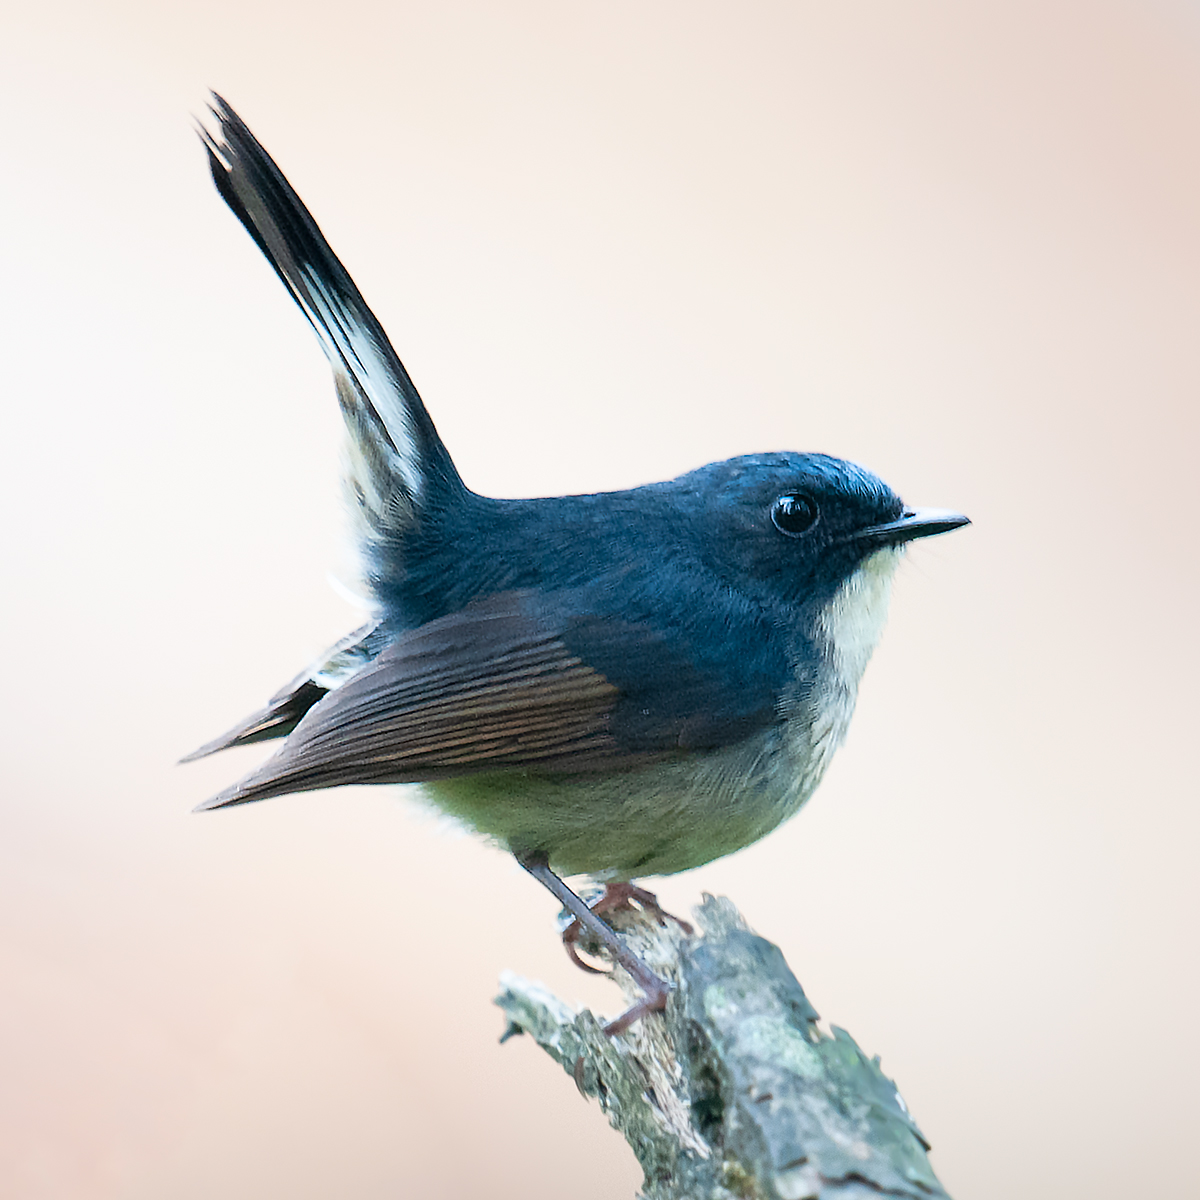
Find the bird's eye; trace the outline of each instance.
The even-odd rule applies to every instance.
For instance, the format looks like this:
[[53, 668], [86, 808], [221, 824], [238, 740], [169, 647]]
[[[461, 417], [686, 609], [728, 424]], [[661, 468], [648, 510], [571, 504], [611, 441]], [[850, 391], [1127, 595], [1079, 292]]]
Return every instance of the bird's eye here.
[[785, 535], [796, 537], [808, 532], [816, 523], [819, 517], [819, 508], [812, 498], [802, 493], [789, 493], [780, 496], [774, 501], [771, 511], [771, 519], [778, 530]]

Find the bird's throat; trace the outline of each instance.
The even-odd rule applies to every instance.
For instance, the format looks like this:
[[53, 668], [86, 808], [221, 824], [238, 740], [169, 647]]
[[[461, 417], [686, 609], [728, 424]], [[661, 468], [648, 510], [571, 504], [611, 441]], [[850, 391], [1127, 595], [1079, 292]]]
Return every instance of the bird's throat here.
[[903, 550], [891, 547], [874, 552], [847, 578], [817, 615], [812, 635], [819, 655], [815, 680], [807, 663], [798, 675], [805, 680], [791, 704], [785, 704], [785, 740], [794, 777], [793, 810], [803, 804], [818, 785], [835, 751], [843, 742], [855, 707], [859, 682], [886, 622], [892, 577]]
[[855, 692], [868, 662], [879, 640], [886, 622], [893, 577], [904, 547], [887, 547], [870, 554], [843, 583], [818, 615], [816, 625], [817, 639], [827, 666], [839, 683]]

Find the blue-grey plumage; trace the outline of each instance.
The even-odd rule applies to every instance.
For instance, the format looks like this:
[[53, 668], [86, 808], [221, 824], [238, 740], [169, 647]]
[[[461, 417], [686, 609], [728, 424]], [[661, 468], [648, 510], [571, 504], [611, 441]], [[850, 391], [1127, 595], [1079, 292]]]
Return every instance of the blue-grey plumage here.
[[356, 514], [366, 580], [378, 609], [372, 622], [339, 644], [255, 715], [195, 755], [266, 738], [285, 738], [277, 755], [202, 807], [220, 807], [303, 790], [353, 783], [423, 782], [436, 803], [514, 852], [527, 866], [619, 879], [684, 870], [754, 842], [796, 811], [812, 793], [848, 726], [861, 676], [882, 629], [895, 565], [907, 542], [967, 524], [957, 513], [909, 510], [887, 485], [861, 466], [822, 454], [768, 453], [713, 463], [673, 480], [620, 492], [525, 500], [488, 499], [465, 488], [398, 356], [296, 194], [241, 120], [219, 97], [214, 103], [215, 134], [203, 133], [215, 182], [312, 324], [331, 363], [347, 432], [346, 490]]

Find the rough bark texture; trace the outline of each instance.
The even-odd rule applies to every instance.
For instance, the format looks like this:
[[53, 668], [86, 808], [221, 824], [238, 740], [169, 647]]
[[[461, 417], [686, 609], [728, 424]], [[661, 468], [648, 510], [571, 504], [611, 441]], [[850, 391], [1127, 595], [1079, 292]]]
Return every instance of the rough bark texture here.
[[[509, 1019], [508, 1033], [528, 1033], [573, 1076], [582, 1093], [596, 1097], [613, 1126], [626, 1137], [644, 1170], [643, 1200], [864, 1200], [882, 1195], [919, 1198], [946, 1197], [927, 1160], [928, 1146], [894, 1085], [841, 1028], [827, 1035], [778, 948], [750, 931], [731, 902], [707, 895], [695, 914], [700, 932], [689, 937], [671, 921], [662, 926], [642, 912], [619, 912], [607, 917], [651, 967], [676, 985], [664, 1014], [648, 1017], [617, 1037], [607, 1037], [591, 1011], [578, 1012], [537, 984], [505, 972], [497, 1002]], [[619, 970], [614, 977], [631, 999], [639, 993]]]

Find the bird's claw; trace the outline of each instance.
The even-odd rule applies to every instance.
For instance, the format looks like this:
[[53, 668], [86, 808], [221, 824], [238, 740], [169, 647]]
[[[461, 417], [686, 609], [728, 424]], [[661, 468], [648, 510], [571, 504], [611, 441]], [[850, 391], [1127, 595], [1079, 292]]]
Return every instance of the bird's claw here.
[[[660, 926], [665, 926], [667, 920], [674, 921], [684, 933], [690, 936], [694, 930], [691, 924], [662, 908], [655, 895], [647, 890], [627, 881], [606, 883], [604, 894], [593, 904], [589, 906], [593, 914], [600, 916], [608, 912], [633, 910], [635, 905], [643, 911], [654, 917]], [[565, 950], [573, 963], [585, 972], [603, 975], [612, 973], [585, 962], [579, 955], [577, 944], [583, 932], [581, 922], [576, 918], [563, 930], [562, 938]], [[662, 1002], [644, 1011], [660, 1011], [665, 1003], [665, 993]], [[626, 1014], [617, 1021], [622, 1021], [630, 1014]]]

